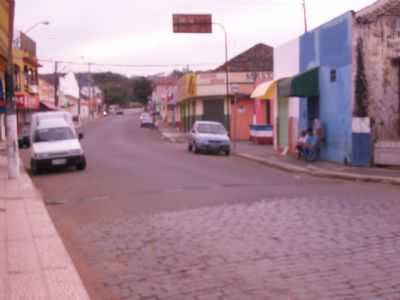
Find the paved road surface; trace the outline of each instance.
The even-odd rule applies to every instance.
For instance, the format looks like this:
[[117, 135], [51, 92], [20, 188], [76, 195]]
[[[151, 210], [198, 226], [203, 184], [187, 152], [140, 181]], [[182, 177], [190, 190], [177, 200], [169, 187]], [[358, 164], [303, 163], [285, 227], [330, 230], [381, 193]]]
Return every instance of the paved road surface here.
[[35, 177], [34, 182], [42, 191], [50, 213], [94, 299], [138, 299], [204, 300], [219, 299], [286, 299], [388, 300], [400, 298], [400, 188], [383, 185], [362, 184], [292, 175], [234, 157], [199, 155], [187, 153], [184, 146], [161, 141], [157, 131], [140, 129], [137, 116], [126, 115], [108, 117], [86, 126], [83, 144], [88, 157], [88, 169], [83, 172], [61, 172]]

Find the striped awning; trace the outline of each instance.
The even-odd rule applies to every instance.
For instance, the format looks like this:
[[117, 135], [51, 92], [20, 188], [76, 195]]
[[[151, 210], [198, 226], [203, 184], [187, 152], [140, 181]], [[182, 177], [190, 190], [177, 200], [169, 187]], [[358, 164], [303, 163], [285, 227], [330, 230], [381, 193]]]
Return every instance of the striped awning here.
[[271, 100], [273, 99], [276, 92], [277, 82], [276, 80], [272, 80], [274, 81], [270, 81], [259, 84], [256, 88], [251, 95], [251, 98], [263, 100]]

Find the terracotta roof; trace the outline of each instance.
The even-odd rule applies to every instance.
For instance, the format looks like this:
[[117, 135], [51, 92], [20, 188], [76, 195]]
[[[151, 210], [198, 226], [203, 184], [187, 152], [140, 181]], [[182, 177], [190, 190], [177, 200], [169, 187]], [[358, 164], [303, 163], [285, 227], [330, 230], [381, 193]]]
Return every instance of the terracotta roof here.
[[362, 9], [356, 13], [356, 18], [359, 20], [364, 20], [369, 21], [375, 19], [380, 16], [385, 15], [400, 16], [400, 1], [398, 0], [378, 0], [372, 4]]
[[[229, 72], [273, 72], [273, 47], [261, 43], [256, 45], [242, 53], [236, 56], [228, 61], [229, 67]], [[221, 72], [225, 71], [225, 63], [214, 70], [216, 72]]]

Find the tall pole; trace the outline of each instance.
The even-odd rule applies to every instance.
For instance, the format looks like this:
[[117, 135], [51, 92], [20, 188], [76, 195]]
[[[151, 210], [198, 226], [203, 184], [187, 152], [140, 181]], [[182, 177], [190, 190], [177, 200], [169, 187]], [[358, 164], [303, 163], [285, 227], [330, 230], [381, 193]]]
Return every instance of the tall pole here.
[[89, 110], [90, 118], [93, 118], [93, 103], [94, 105], [93, 98], [93, 90], [91, 74], [91, 64], [92, 63], [88, 62], [88, 87], [89, 105]]
[[307, 15], [306, 4], [305, 0], [303, 0], [303, 6], [304, 18], [305, 32], [308, 32], [307, 19]]
[[17, 179], [20, 175], [20, 165], [17, 138], [18, 140], [17, 131], [17, 123], [16, 104], [13, 99], [14, 93], [14, 75], [13, 52], [13, 41], [14, 23], [15, 1], [11, 0], [9, 2], [9, 32], [7, 65], [6, 80], [6, 122], [7, 142], [8, 164], [8, 179]]
[[55, 61], [54, 70], [54, 95], [55, 105], [57, 109], [59, 105], [59, 94], [58, 96], [59, 82], [58, 65], [59, 62], [57, 61]]
[[[225, 88], [225, 95], [227, 103], [229, 103], [229, 104], [228, 108], [230, 106], [229, 99], [229, 84], [230, 86], [229, 77], [229, 71], [228, 52], [228, 40], [227, 31], [225, 27], [222, 24], [213, 22], [213, 24], [218, 26], [223, 29], [224, 33], [225, 49], [225, 78], [226, 76], [225, 83], [226, 81]], [[235, 138], [233, 139], [234, 153], [236, 150], [236, 139]], [[236, 122], [236, 116], [234, 119], [234, 122]], [[236, 96], [235, 98], [235, 103], [236, 101]], [[236, 131], [234, 134], [236, 135]]]

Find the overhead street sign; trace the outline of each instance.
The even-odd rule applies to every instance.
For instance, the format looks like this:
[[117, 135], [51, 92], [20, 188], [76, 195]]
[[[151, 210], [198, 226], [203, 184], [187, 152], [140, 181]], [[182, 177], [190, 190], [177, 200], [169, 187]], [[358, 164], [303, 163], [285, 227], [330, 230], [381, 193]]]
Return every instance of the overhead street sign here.
[[212, 33], [212, 14], [173, 14], [173, 32], [176, 33]]

